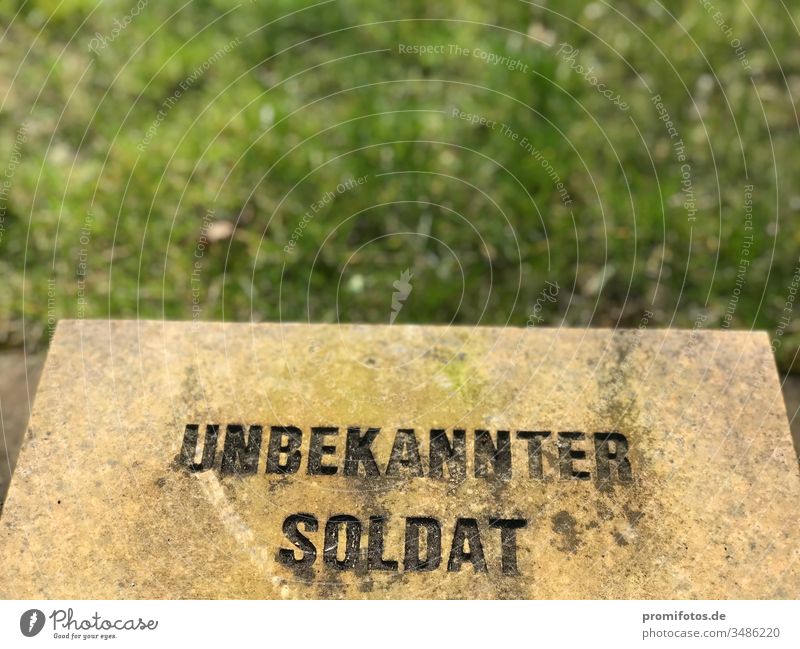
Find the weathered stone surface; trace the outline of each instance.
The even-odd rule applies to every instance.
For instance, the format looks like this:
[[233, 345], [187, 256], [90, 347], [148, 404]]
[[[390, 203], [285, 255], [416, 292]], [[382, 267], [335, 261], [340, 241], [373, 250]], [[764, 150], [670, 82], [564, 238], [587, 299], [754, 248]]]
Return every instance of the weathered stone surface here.
[[[800, 480], [776, 372], [766, 336], [758, 333], [412, 327], [67, 321], [60, 323], [47, 360], [30, 425], [0, 523], [0, 596], [7, 598], [330, 598], [792, 598], [800, 596]], [[220, 424], [212, 467], [202, 467], [206, 424]], [[465, 429], [464, 478], [458, 454], [448, 462], [439, 428], [457, 449], [457, 429]], [[294, 429], [278, 434], [271, 426], [296, 427], [302, 437], [297, 473], [274, 473], [295, 468]], [[249, 455], [243, 444], [254, 442], [257, 424], [264, 428], [260, 451]], [[371, 446], [355, 444], [368, 427], [380, 428]], [[509, 431], [510, 464], [498, 432]], [[550, 436], [518, 435], [518, 431], [550, 431]], [[430, 555], [441, 545], [439, 565]]]

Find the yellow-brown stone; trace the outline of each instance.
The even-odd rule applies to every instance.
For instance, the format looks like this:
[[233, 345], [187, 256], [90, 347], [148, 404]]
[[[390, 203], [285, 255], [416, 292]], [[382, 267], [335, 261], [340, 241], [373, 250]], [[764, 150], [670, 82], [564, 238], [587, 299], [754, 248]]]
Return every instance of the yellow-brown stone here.
[[62, 321], [52, 343], [25, 442], [0, 522], [0, 597], [9, 598], [793, 598], [800, 596], [800, 479], [768, 338], [761, 333], [395, 326]]

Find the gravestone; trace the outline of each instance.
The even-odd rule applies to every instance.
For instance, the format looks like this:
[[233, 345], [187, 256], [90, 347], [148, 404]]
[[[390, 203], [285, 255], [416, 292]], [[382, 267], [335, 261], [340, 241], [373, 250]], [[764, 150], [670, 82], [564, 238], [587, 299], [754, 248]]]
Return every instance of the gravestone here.
[[18, 598], [795, 598], [800, 592], [800, 478], [768, 339], [763, 333], [340, 325], [61, 321], [51, 346], [27, 434], [0, 523], [0, 597]]

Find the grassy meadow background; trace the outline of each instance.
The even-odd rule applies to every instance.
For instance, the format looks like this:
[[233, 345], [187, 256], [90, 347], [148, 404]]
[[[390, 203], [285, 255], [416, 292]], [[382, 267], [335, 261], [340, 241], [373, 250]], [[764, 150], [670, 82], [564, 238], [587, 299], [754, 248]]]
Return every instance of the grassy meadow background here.
[[[0, 6], [0, 183], [8, 181], [0, 200], [0, 346], [44, 348], [55, 317], [389, 322], [395, 283], [408, 268], [414, 278], [396, 321], [526, 326], [535, 312], [538, 325], [759, 328], [775, 339], [780, 365], [790, 370], [800, 343], [797, 313], [785, 311], [800, 253], [800, 164], [796, 100], [800, 95], [800, 6], [778, 0], [649, 2], [371, 1], [142, 2], [78, 0], [5, 0]], [[685, 146], [686, 161], [681, 163], [652, 97], [658, 94]], [[604, 96], [587, 77], [587, 73], [627, 103], [627, 111]], [[495, 122], [494, 128], [452, 116], [454, 109]], [[566, 205], [542, 159], [559, 175], [571, 202]], [[686, 208], [684, 164], [688, 165], [694, 213]], [[404, 51], [409, 45], [444, 46], [428, 54]], [[552, 283], [560, 287], [555, 301], [540, 298]], [[519, 62], [512, 70], [479, 52]], [[524, 137], [537, 148], [539, 160], [519, 143]]]

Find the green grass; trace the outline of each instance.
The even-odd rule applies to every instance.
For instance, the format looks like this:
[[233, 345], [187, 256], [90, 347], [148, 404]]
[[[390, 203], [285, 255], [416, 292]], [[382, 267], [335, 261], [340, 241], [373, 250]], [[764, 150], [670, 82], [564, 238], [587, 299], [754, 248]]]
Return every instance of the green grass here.
[[[193, 287], [204, 319], [388, 322], [394, 282], [410, 268], [413, 288], [396, 321], [525, 325], [547, 280], [559, 282], [559, 300], [540, 309], [545, 323], [602, 326], [638, 326], [647, 311], [654, 313], [649, 326], [721, 326], [732, 298], [746, 234], [752, 236], [749, 261], [730, 326], [777, 331], [800, 252], [798, 124], [793, 102], [800, 94], [799, 11], [770, 0], [715, 4], [746, 52], [750, 71], [738, 60], [725, 32], [697, 0], [668, 3], [672, 16], [654, 2], [585, 3], [568, 0], [542, 7], [514, 0], [463, 2], [248, 2], [149, 3], [106, 48], [90, 51], [96, 33], [108, 37], [136, 3], [40, 0], [4, 2], [0, 10], [0, 180], [22, 124], [26, 130], [4, 209], [0, 245], [0, 340], [5, 346], [45, 344], [52, 317], [193, 318]], [[685, 144], [697, 212], [692, 223], [681, 199], [681, 166], [650, 98], [659, 93]], [[562, 41], [580, 51], [574, 58], [630, 106], [625, 112], [603, 96], [557, 52]], [[196, 258], [204, 218], [212, 211], [215, 220], [235, 223], [234, 235], [210, 243]], [[451, 44], [518, 59], [525, 72], [448, 52]], [[777, 354], [787, 370], [800, 344], [798, 320], [792, 313]], [[518, 143], [524, 136], [564, 182], [572, 202], [566, 206], [544, 167]], [[291, 253], [283, 251], [307, 211], [329, 191], [336, 195], [308, 219]], [[478, 126], [451, 116], [453, 108], [507, 125], [506, 131]], [[398, 44], [445, 45], [445, 54], [402, 54]], [[744, 188], [753, 184], [753, 230], [745, 231]], [[366, 183], [340, 194], [337, 184], [364, 175]], [[180, 87], [208, 59], [216, 59], [185, 90]], [[80, 238], [90, 214], [89, 237]]]

